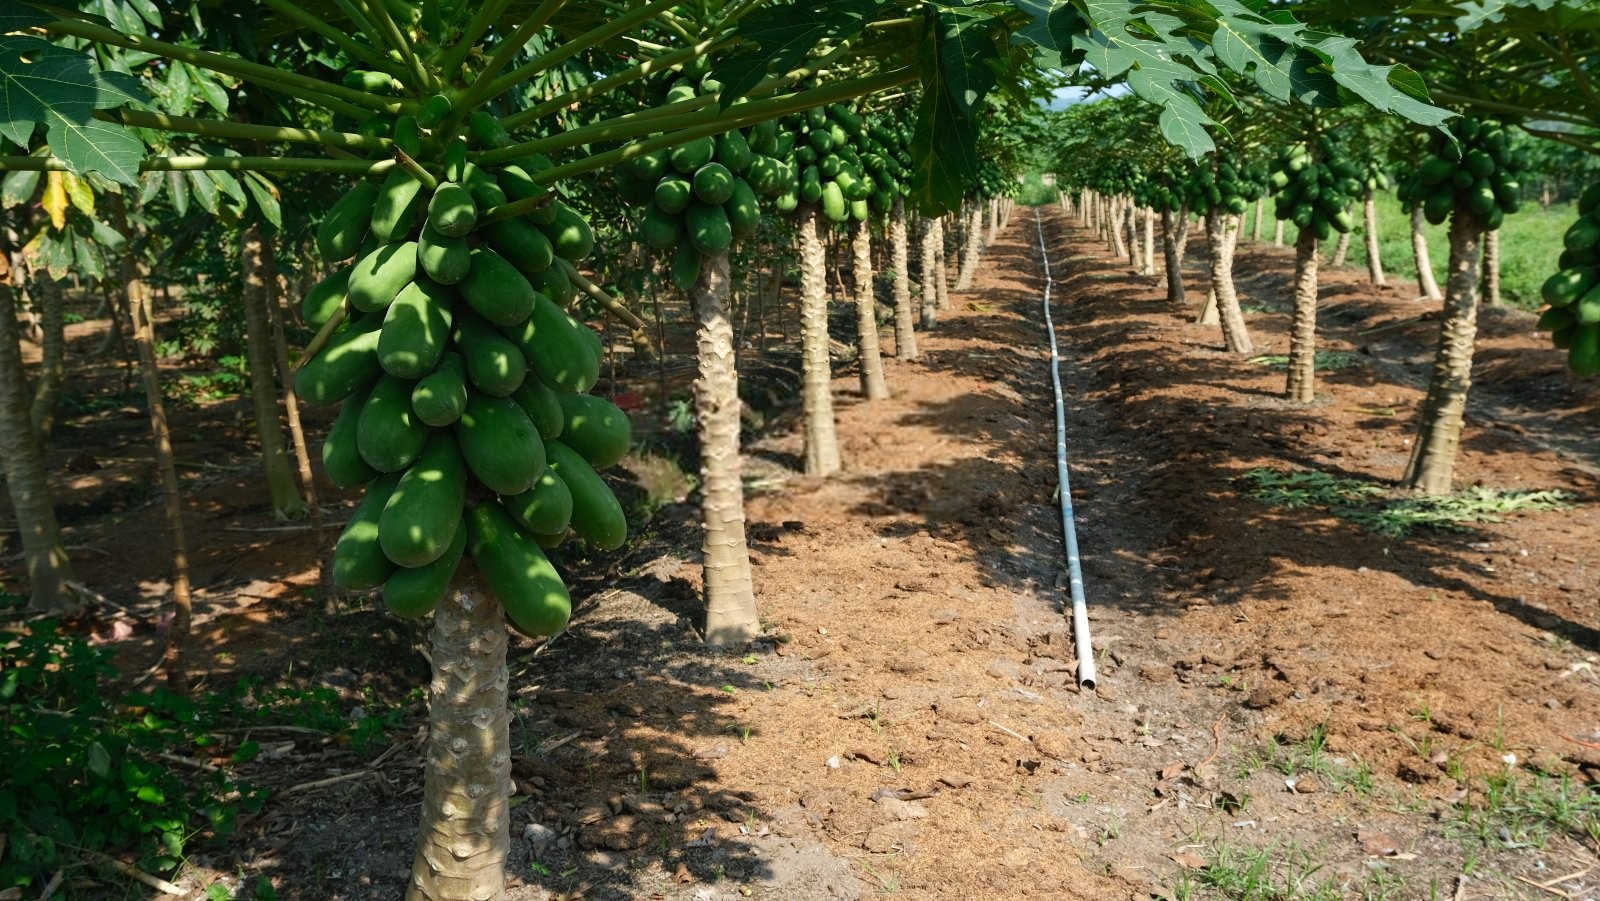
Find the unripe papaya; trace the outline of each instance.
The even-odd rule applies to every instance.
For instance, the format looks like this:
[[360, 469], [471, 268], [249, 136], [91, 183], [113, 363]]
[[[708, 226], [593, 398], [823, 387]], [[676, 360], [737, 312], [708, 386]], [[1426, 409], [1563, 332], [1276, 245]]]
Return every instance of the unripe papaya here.
[[607, 550], [619, 547], [627, 538], [626, 518], [620, 504], [611, 490], [582, 456], [558, 440], [549, 442], [545, 446], [548, 465], [566, 485], [573, 498], [572, 526], [579, 536], [598, 548]]
[[511, 396], [520, 386], [527, 374], [527, 358], [515, 342], [495, 329], [478, 315], [468, 310], [458, 312], [454, 334], [456, 344], [464, 360], [470, 383], [480, 392], [497, 397]]
[[382, 595], [385, 605], [391, 613], [406, 618], [418, 618], [432, 611], [447, 593], [465, 550], [468, 531], [464, 523], [458, 523], [450, 544], [442, 556], [430, 563], [419, 567], [398, 569], [384, 582]]
[[525, 410], [543, 440], [551, 440], [561, 436], [565, 423], [566, 415], [560, 402], [558, 393], [543, 382], [540, 377], [527, 378], [512, 398]]
[[386, 372], [401, 379], [417, 380], [434, 370], [445, 350], [450, 331], [452, 297], [449, 289], [423, 278], [408, 284], [389, 307], [385, 317], [378, 346], [379, 362]]
[[302, 301], [302, 317], [308, 327], [319, 330], [335, 313], [340, 305], [344, 303], [352, 267], [346, 266], [335, 271], [320, 281], [308, 291]]
[[503, 326], [515, 326], [525, 321], [532, 309], [534, 288], [523, 274], [513, 265], [493, 250], [480, 246], [472, 251], [470, 271], [460, 285], [460, 292], [472, 308], [492, 324]]
[[379, 539], [379, 521], [384, 508], [401, 477], [399, 472], [378, 477], [367, 485], [363, 498], [337, 540], [332, 561], [332, 575], [335, 586], [352, 591], [363, 591], [379, 587], [396, 568], [382, 550]]
[[588, 223], [582, 216], [558, 200], [551, 205], [555, 211], [554, 221], [540, 228], [550, 240], [556, 256], [575, 262], [588, 257], [594, 248], [594, 236]]
[[548, 237], [539, 229], [519, 219], [501, 219], [489, 225], [488, 232], [490, 243], [504, 258], [522, 272], [532, 275], [548, 270], [554, 259], [554, 250]]
[[362, 392], [347, 398], [340, 408], [339, 414], [330, 428], [323, 442], [321, 456], [325, 472], [332, 483], [341, 488], [350, 489], [371, 481], [379, 474], [360, 455], [357, 443], [357, 428], [361, 412], [367, 396]]
[[371, 214], [371, 230], [380, 242], [387, 242], [403, 239], [414, 226], [418, 207], [421, 184], [414, 175], [402, 169], [394, 169], [385, 179], [379, 191]]
[[518, 630], [533, 636], [555, 635], [564, 628], [571, 614], [571, 600], [565, 585], [536, 542], [522, 533], [514, 521], [498, 504], [487, 502], [474, 506], [467, 516], [468, 549], [489, 588], [504, 608], [509, 619]]
[[542, 294], [535, 294], [533, 313], [524, 324], [508, 333], [545, 383], [556, 389], [581, 393], [587, 392], [598, 378], [599, 361], [590, 341], [583, 333], [587, 328]]
[[442, 182], [435, 190], [429, 202], [427, 222], [438, 233], [448, 237], [461, 237], [471, 232], [477, 223], [477, 209], [470, 193], [464, 186], [451, 182]]
[[595, 469], [603, 469], [613, 465], [624, 457], [631, 446], [631, 424], [626, 414], [606, 399], [592, 395], [564, 393], [557, 396], [564, 421], [561, 437], [564, 444], [580, 453]]
[[370, 181], [361, 181], [333, 205], [318, 227], [317, 238], [318, 249], [323, 259], [331, 263], [344, 260], [355, 254], [369, 230], [374, 205], [379, 193], [379, 185]]
[[470, 272], [471, 260], [471, 246], [465, 237], [449, 237], [439, 234], [429, 225], [425, 225], [421, 231], [417, 246], [417, 264], [430, 279], [442, 285], [458, 284]]
[[353, 267], [347, 286], [347, 295], [352, 307], [363, 312], [375, 312], [386, 309], [403, 288], [415, 278], [417, 264], [417, 242], [404, 241], [380, 245], [359, 259]]
[[379, 472], [393, 472], [405, 469], [415, 461], [428, 440], [429, 428], [413, 414], [411, 403], [412, 382], [386, 374], [373, 388], [363, 405], [357, 428], [357, 445], [362, 458]]
[[428, 441], [426, 448], [400, 479], [384, 507], [379, 520], [379, 539], [383, 553], [398, 566], [421, 567], [435, 562], [449, 550], [462, 515], [466, 493], [466, 468], [454, 438], [446, 431], [434, 431]]
[[498, 494], [514, 495], [529, 490], [544, 471], [546, 463], [544, 444], [532, 422], [519, 404], [510, 399], [476, 394], [470, 397], [467, 408], [454, 428], [459, 447], [468, 467], [483, 485]]
[[295, 374], [296, 395], [312, 405], [326, 405], [341, 401], [375, 381], [382, 373], [376, 356], [382, 318], [375, 316], [363, 316], [338, 328], [322, 350]]
[[558, 535], [564, 533], [570, 524], [573, 504], [572, 496], [565, 483], [551, 471], [545, 471], [532, 488], [520, 494], [504, 498], [502, 502], [508, 513], [521, 525], [534, 535]]
[[411, 400], [413, 411], [423, 423], [436, 428], [450, 425], [457, 421], [466, 406], [468, 398], [466, 369], [464, 360], [460, 353], [452, 350], [445, 353], [434, 370], [417, 382], [412, 391]]

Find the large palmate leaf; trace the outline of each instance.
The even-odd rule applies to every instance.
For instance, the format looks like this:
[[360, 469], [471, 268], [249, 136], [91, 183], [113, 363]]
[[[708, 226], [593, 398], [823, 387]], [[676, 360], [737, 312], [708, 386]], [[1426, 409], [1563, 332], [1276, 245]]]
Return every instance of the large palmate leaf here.
[[1452, 114], [1431, 104], [1420, 77], [1404, 66], [1378, 66], [1364, 59], [1353, 40], [1311, 30], [1284, 10], [1259, 10], [1247, 0], [1143, 0], [1082, 0], [1090, 30], [1072, 39], [1100, 79], [1123, 78], [1136, 95], [1161, 107], [1160, 123], [1163, 135], [1195, 157], [1214, 147], [1209, 133], [1217, 124], [1205, 109], [1209, 101], [1234, 102], [1219, 75], [1218, 66], [1248, 81], [1271, 100], [1332, 107], [1356, 101], [1421, 124], [1437, 126]]
[[929, 213], [958, 209], [969, 176], [977, 171], [979, 160], [976, 148], [978, 104], [994, 85], [996, 65], [1004, 59], [1004, 35], [990, 18], [949, 12], [932, 14], [919, 56], [922, 72], [923, 93], [913, 134], [912, 203]]
[[118, 73], [98, 71], [89, 56], [28, 35], [0, 35], [0, 136], [26, 150], [34, 132], [42, 123], [52, 154], [76, 174], [98, 173], [116, 182], [135, 185], [144, 147], [137, 137], [127, 128], [93, 119], [94, 111], [144, 99], [145, 95], [134, 78]]

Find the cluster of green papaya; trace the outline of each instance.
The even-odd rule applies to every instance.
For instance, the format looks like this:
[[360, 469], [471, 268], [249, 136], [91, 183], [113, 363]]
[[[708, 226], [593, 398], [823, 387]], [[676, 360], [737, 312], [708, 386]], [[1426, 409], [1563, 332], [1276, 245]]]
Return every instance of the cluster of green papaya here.
[[1318, 240], [1325, 240], [1334, 232], [1349, 233], [1356, 224], [1349, 208], [1352, 202], [1364, 195], [1366, 180], [1371, 175], [1344, 155], [1328, 136], [1317, 137], [1314, 144], [1304, 143], [1293, 145], [1281, 155], [1268, 180], [1270, 188], [1276, 192], [1275, 218], [1293, 221], [1298, 228], [1313, 230]]
[[1542, 288], [1542, 297], [1550, 306], [1537, 323], [1540, 329], [1550, 331], [1555, 346], [1569, 351], [1569, 365], [1573, 372], [1581, 376], [1600, 374], [1600, 182], [1589, 186], [1578, 199], [1579, 218], [1564, 234], [1564, 248], [1559, 261], [1560, 270], [1546, 281]]
[[[304, 318], [316, 327], [342, 317], [322, 348], [296, 373], [295, 390], [309, 403], [342, 405], [321, 451], [327, 476], [340, 487], [365, 486], [365, 497], [335, 544], [334, 582], [350, 591], [382, 587], [385, 604], [398, 615], [423, 616], [442, 599], [464, 554], [469, 554], [514, 626], [529, 634], [554, 634], [570, 615], [569, 593], [543, 551], [573, 533], [601, 549], [620, 546], [627, 532], [622, 507], [596, 471], [615, 464], [630, 446], [631, 427], [623, 411], [588, 392], [597, 381], [602, 347], [597, 336], [563, 309], [575, 297], [571, 265], [591, 253], [595, 238], [585, 218], [537, 184], [531, 173], [550, 165], [541, 157], [493, 169], [473, 164], [465, 136], [441, 142], [412, 116], [400, 116], [393, 125], [393, 143], [416, 160], [441, 160], [426, 179], [398, 165], [380, 182], [364, 180], [333, 204], [316, 233], [319, 254], [336, 269], [303, 299]], [[511, 142], [493, 118], [479, 113], [468, 124], [474, 142], [481, 150]], [[495, 215], [495, 208], [525, 197], [548, 199], [523, 216]]]
[[1416, 204], [1421, 204], [1425, 218], [1432, 224], [1442, 224], [1456, 209], [1470, 213], [1487, 230], [1499, 229], [1505, 215], [1516, 211], [1520, 201], [1518, 174], [1526, 169], [1527, 162], [1524, 155], [1511, 151], [1508, 131], [1497, 122], [1464, 117], [1453, 121], [1450, 126], [1455, 142], [1435, 131], [1428, 136], [1426, 156], [1412, 176], [1401, 183], [1397, 194], [1408, 211]]
[[1189, 192], [1190, 210], [1219, 210], [1236, 215], [1243, 214], [1250, 204], [1265, 193], [1268, 174], [1264, 165], [1259, 163], [1249, 164], [1239, 160], [1233, 153], [1219, 153], [1214, 167], [1203, 163], [1195, 167], [1193, 174], [1186, 184]]
[[[980, 162], [976, 175], [976, 183], [979, 195], [984, 198], [1002, 197], [1009, 196], [1015, 193], [1017, 186], [1014, 176], [1002, 166], [992, 160], [985, 159]], [[1131, 184], [1124, 184], [1121, 189], [1109, 193], [1124, 193], [1131, 188]], [[1130, 177], [1135, 177], [1130, 166], [1128, 172]]]
[[[736, 129], [715, 137], [707, 136], [671, 149], [640, 155], [618, 168], [619, 192], [628, 203], [648, 206], [637, 228], [640, 241], [653, 249], [674, 252], [672, 270], [674, 282], [687, 292], [697, 280], [702, 256], [727, 252], [734, 241], [755, 231], [761, 220], [760, 196], [775, 196], [798, 188], [798, 178], [792, 167], [779, 158], [775, 123], [762, 123], [749, 134]], [[664, 103], [675, 103], [693, 99], [701, 92], [714, 95], [721, 86], [707, 77], [697, 85], [682, 78], [666, 91]]]
[[799, 177], [795, 190], [777, 198], [777, 210], [788, 212], [802, 203], [818, 204], [825, 218], [832, 223], [867, 220], [873, 211], [885, 213], [892, 207], [895, 199], [909, 193], [910, 152], [910, 125], [875, 119], [870, 123], [844, 103], [814, 108], [774, 124], [777, 154], [786, 160]]
[[1382, 159], [1375, 154], [1365, 153], [1356, 156], [1353, 160], [1359, 172], [1359, 178], [1365, 190], [1370, 192], [1388, 191], [1393, 184]]

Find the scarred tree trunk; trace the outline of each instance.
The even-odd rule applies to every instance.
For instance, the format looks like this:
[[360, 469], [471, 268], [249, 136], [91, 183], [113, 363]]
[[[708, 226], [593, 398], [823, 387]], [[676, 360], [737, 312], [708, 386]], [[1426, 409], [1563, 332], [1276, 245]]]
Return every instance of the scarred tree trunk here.
[[1237, 236], [1237, 222], [1232, 216], [1220, 211], [1207, 212], [1205, 219], [1212, 291], [1216, 294], [1216, 305], [1227, 351], [1239, 354], [1253, 353], [1253, 345], [1244, 321], [1232, 277], [1234, 242]]
[[699, 278], [690, 297], [698, 323], [696, 336], [698, 375], [694, 390], [701, 448], [703, 565], [707, 612], [705, 639], [714, 646], [740, 646], [758, 636], [760, 627], [746, 536], [740, 448], [741, 407], [731, 325], [726, 307], [730, 281], [728, 257], [725, 253], [703, 259]]
[[1424, 226], [1424, 215], [1420, 204], [1414, 204], [1411, 214], [1411, 239], [1421, 299], [1430, 300], [1438, 300], [1442, 297], [1432, 269]]
[[1369, 276], [1369, 280], [1375, 285], [1383, 286], [1387, 283], [1382, 265], [1379, 239], [1377, 229], [1377, 220], [1376, 205], [1373, 193], [1369, 188], [1364, 195], [1363, 209], [1364, 236]]
[[1501, 293], [1499, 240], [1499, 229], [1486, 231], [1483, 236], [1482, 289], [1483, 303], [1490, 306], [1500, 306], [1502, 302]]
[[1113, 201], [1110, 235], [1112, 253], [1116, 259], [1127, 257], [1131, 258], [1124, 236], [1126, 225], [1125, 221], [1127, 210], [1120, 198]]
[[938, 304], [938, 288], [936, 282], [939, 276], [937, 260], [938, 219], [923, 219], [920, 240], [920, 277], [919, 292], [921, 327], [925, 330], [931, 329], [936, 325]]
[[1127, 202], [1124, 220], [1127, 239], [1127, 247], [1130, 269], [1136, 272], [1141, 271], [1142, 263], [1142, 250], [1140, 244], [1140, 210], [1131, 202]]
[[1332, 263], [1336, 267], [1344, 266], [1347, 259], [1348, 252], [1351, 242], [1351, 232], [1342, 232], [1337, 240], [1336, 247]]
[[983, 242], [984, 246], [991, 244], [995, 239], [999, 231], [998, 216], [998, 198], [992, 197], [986, 202], [987, 214], [987, 228]]
[[1316, 326], [1318, 298], [1318, 271], [1319, 265], [1316, 236], [1314, 230], [1306, 229], [1300, 232], [1296, 244], [1296, 259], [1294, 305], [1291, 333], [1286, 395], [1292, 401], [1309, 404], [1314, 398]]
[[71, 612], [80, 602], [70, 585], [73, 575], [71, 563], [61, 541], [49, 488], [44, 454], [30, 420], [30, 406], [19, 346], [21, 335], [18, 325], [15, 295], [10, 282], [0, 278], [0, 462], [3, 466], [6, 486], [19, 529], [30, 594], [30, 610], [55, 614]]
[[[305, 502], [310, 511], [314, 531], [320, 534], [323, 528], [323, 518], [319, 503], [309, 451], [299, 413], [298, 399], [293, 382], [293, 371], [289, 363], [287, 339], [283, 321], [282, 300], [287, 281], [281, 277], [277, 264], [276, 250], [272, 241], [269, 237], [263, 244], [263, 261], [268, 288], [266, 304], [276, 366], [288, 425]], [[331, 580], [331, 571], [324, 565], [322, 574]]]
[[270, 290], [264, 259], [263, 238], [259, 224], [245, 230], [241, 251], [243, 289], [241, 293], [245, 316], [247, 354], [253, 410], [257, 436], [260, 444], [263, 470], [274, 515], [281, 520], [301, 518], [307, 511], [286, 456], [279, 420], [274, 375], [275, 367], [267, 309]]
[[1277, 219], [1275, 223], [1273, 243], [1274, 247], [1284, 247], [1285, 220], [1281, 219]]
[[1162, 239], [1167, 287], [1167, 302], [1176, 307], [1186, 307], [1186, 295], [1182, 279], [1181, 254], [1174, 215], [1171, 211], [1164, 209], [1161, 214], [1162, 224]]
[[955, 286], [955, 291], [965, 291], [970, 289], [982, 248], [983, 211], [982, 204], [973, 206], [969, 216], [962, 257], [960, 261], [959, 271]]
[[508, 698], [507, 635], [502, 607], [485, 589], [466, 562], [456, 582], [435, 610], [430, 639], [432, 678], [429, 694], [429, 724], [419, 838], [406, 896], [407, 901], [454, 901], [503, 898], [505, 889], [505, 863], [509, 848], [511, 777]]
[[801, 310], [803, 353], [803, 402], [805, 429], [805, 474], [825, 478], [841, 469], [832, 404], [824, 253], [815, 206], [808, 206], [798, 228], [801, 255]]
[[176, 693], [187, 694], [186, 648], [189, 636], [192, 608], [187, 543], [170, 429], [166, 416], [155, 349], [155, 330], [149, 290], [142, 277], [141, 266], [130, 249], [123, 257], [122, 272], [145, 391], [155, 453], [155, 460], [162, 491], [166, 524], [172, 552], [172, 586], [174, 615], [169, 629], [163, 662], [169, 686]]
[[50, 435], [56, 420], [57, 402], [64, 375], [65, 340], [64, 335], [64, 299], [60, 284], [42, 270], [36, 270], [38, 277], [35, 281], [35, 294], [40, 307], [41, 343], [41, 365], [31, 404], [30, 419], [37, 437], [41, 442]]
[[1452, 215], [1450, 227], [1450, 259], [1440, 338], [1427, 394], [1421, 409], [1419, 428], [1412, 455], [1402, 479], [1405, 486], [1422, 493], [1436, 495], [1450, 493], [1470, 383], [1477, 325], [1479, 258], [1483, 227], [1459, 206]]
[[892, 281], [892, 293], [895, 316], [896, 357], [902, 360], [913, 361], [919, 358], [915, 330], [915, 316], [910, 295], [909, 258], [907, 223], [903, 200], [897, 196], [894, 201], [889, 222], [889, 235]]
[[1259, 243], [1261, 240], [1262, 226], [1262, 218], [1264, 210], [1264, 198], [1258, 197], [1255, 201], [1254, 208], [1252, 230], [1252, 242]]
[[1154, 225], [1155, 215], [1153, 209], [1147, 208], [1143, 210], [1143, 231], [1141, 275], [1150, 276], [1155, 275], [1154, 252]]
[[870, 227], [866, 220], [854, 222], [852, 240], [854, 256], [853, 268], [855, 302], [858, 321], [858, 342], [860, 377], [863, 395], [870, 401], [889, 397], [884, 375], [877, 318], [877, 305], [874, 287]]
[[937, 308], [942, 309], [948, 308], [949, 272], [945, 232], [945, 216], [940, 216], [934, 223], [935, 236], [934, 243], [936, 255], [935, 266], [936, 277], [934, 282], [937, 289]]

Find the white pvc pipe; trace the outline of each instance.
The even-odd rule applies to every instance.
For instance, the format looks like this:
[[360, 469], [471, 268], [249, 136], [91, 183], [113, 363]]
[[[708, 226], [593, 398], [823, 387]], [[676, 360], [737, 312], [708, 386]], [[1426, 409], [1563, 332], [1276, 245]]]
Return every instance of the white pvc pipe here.
[[1078, 662], [1077, 681], [1082, 690], [1094, 691], [1096, 681], [1096, 672], [1073, 513], [1066, 452], [1066, 423], [1064, 399], [1060, 373], [1060, 358], [1051, 312], [1051, 297], [1053, 282], [1040, 216], [1034, 208], [1036, 228], [1045, 277], [1043, 304], [1044, 319], [1049, 339], [1051, 362], [1051, 376], [1055, 402], [1056, 430], [1056, 457], [1061, 518], [1068, 566], [1073, 629]]

